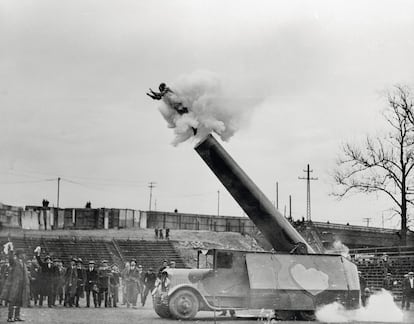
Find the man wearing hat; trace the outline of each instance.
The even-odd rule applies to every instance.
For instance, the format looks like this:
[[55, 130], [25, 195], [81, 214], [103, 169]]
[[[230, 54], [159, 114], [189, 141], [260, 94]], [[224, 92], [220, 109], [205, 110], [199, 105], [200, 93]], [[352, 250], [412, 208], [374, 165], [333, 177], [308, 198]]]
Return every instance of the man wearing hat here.
[[136, 265], [136, 261], [137, 260], [133, 259], [130, 262], [130, 267], [129, 271], [125, 274], [126, 285], [127, 305], [128, 308], [132, 305], [133, 308], [136, 308], [138, 295], [139, 291], [140, 278], [140, 274], [138, 269]]
[[84, 297], [84, 291], [86, 279], [86, 273], [84, 269], [83, 268], [83, 260], [79, 257], [76, 262], [77, 268], [77, 283], [75, 297], [75, 306], [79, 308], [79, 299]]
[[53, 265], [51, 257], [48, 254], [45, 258], [43, 262], [40, 257], [41, 250], [40, 246], [35, 249], [36, 257], [38, 263], [40, 268], [39, 280], [40, 288], [40, 292], [39, 307], [43, 306], [43, 300], [46, 295], [47, 297], [48, 307], [53, 307], [53, 296], [54, 298], [53, 286], [55, 275], [56, 268]]
[[64, 296], [65, 278], [66, 269], [63, 267], [63, 263], [61, 259], [56, 259], [55, 261], [56, 275], [55, 294], [56, 296], [54, 300], [54, 303], [56, 298], [58, 298], [59, 304], [60, 306], [64, 300]]
[[414, 296], [414, 272], [410, 271], [404, 279], [403, 278], [402, 285], [402, 309], [410, 310], [410, 303]]
[[165, 269], [169, 268], [168, 263], [168, 261], [166, 260], [164, 260], [162, 265], [158, 270], [158, 277], [160, 278], [162, 273]]
[[111, 270], [108, 264], [108, 260], [103, 260], [98, 272], [98, 285], [99, 289], [98, 300], [98, 307], [101, 307], [102, 300], [104, 300], [104, 306], [108, 308], [108, 293], [109, 283], [111, 275]]
[[8, 254], [9, 264], [8, 276], [3, 287], [0, 298], [8, 303], [8, 317], [7, 322], [22, 321], [20, 317], [20, 308], [28, 306], [29, 297], [29, 277], [27, 269], [23, 259], [23, 251], [19, 250], [14, 251], [13, 244], [10, 242], [6, 244], [5, 249]]
[[393, 281], [391, 273], [387, 273], [386, 277], [383, 279], [383, 283], [382, 288], [389, 291], [392, 291], [393, 287]]
[[77, 260], [76, 258], [72, 258], [70, 265], [66, 270], [65, 277], [65, 301], [64, 305], [68, 307], [73, 307], [75, 294], [76, 294], [77, 282], [77, 271], [76, 264]]
[[95, 267], [95, 263], [92, 259], [88, 264], [88, 268], [86, 271], [86, 281], [85, 285], [86, 297], [86, 307], [90, 308], [90, 295], [92, 291], [92, 295], [95, 308], [97, 307], [98, 301], [98, 273]]
[[145, 288], [142, 296], [141, 299], [142, 306], [145, 306], [146, 299], [149, 292], [150, 292], [155, 288], [155, 284], [157, 277], [156, 273], [154, 272], [153, 268], [149, 268], [149, 270], [145, 273], [144, 278], [144, 282]]
[[110, 294], [112, 301], [112, 307], [117, 307], [119, 292], [120, 279], [121, 275], [119, 268], [117, 264], [113, 264], [111, 267], [111, 272], [112, 276], [110, 278]]

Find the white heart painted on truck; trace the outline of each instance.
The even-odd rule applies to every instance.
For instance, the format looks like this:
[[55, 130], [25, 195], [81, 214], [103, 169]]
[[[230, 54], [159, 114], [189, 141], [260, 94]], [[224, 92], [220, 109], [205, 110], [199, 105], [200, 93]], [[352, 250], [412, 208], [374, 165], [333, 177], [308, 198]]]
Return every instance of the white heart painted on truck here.
[[295, 264], [290, 270], [291, 275], [294, 280], [299, 286], [315, 296], [316, 295], [325, 290], [329, 287], [328, 281], [330, 277], [325, 273], [314, 268], [308, 268], [310, 269], [305, 268], [302, 264]]

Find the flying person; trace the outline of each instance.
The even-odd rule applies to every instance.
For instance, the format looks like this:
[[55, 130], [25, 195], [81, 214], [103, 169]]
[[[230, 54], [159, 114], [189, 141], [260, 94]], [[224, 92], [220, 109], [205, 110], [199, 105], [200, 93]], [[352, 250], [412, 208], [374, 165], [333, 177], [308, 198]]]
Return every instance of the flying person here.
[[[167, 87], [165, 83], [161, 83], [159, 86], [159, 92], [155, 92], [150, 88], [150, 92], [146, 94], [151, 98], [154, 100], [162, 100], [170, 107], [174, 110], [180, 115], [183, 115], [190, 112], [188, 108], [184, 106], [182, 102], [177, 101], [177, 97], [173, 91], [168, 87]], [[198, 134], [197, 133], [197, 129], [193, 127], [191, 127], [193, 131], [194, 135]]]

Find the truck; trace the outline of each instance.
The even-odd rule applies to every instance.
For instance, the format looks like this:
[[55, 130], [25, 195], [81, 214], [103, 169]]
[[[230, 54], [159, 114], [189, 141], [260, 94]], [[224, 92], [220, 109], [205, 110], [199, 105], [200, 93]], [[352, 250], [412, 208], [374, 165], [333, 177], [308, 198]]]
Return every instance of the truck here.
[[209, 134], [196, 145], [195, 150], [205, 162], [273, 247], [272, 252], [244, 251], [225, 249], [205, 250], [197, 253], [211, 259], [209, 268], [201, 269], [199, 261], [197, 269], [165, 269], [160, 276], [160, 283], [153, 292], [153, 303], [155, 312], [162, 318], [193, 319], [200, 310], [214, 311], [256, 309], [274, 309], [275, 318], [283, 320], [311, 320], [315, 318], [315, 312], [318, 308], [333, 302], [341, 303], [346, 309], [357, 309], [360, 305], [360, 290], [358, 273], [356, 265], [342, 255], [326, 254], [317, 254], [300, 234], [274, 206], [213, 136]]

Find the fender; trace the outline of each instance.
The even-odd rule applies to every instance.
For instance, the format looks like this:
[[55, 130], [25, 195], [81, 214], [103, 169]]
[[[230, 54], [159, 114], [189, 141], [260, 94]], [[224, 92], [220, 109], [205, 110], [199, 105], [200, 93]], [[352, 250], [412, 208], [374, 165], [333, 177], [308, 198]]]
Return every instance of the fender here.
[[187, 289], [192, 290], [198, 297], [200, 302], [200, 306], [203, 303], [207, 309], [204, 310], [222, 310], [223, 308], [216, 307], [210, 304], [197, 288], [196, 286], [189, 284], [180, 284], [173, 287], [173, 288], [168, 291], [168, 297], [172, 296], [176, 291], [183, 289]]

